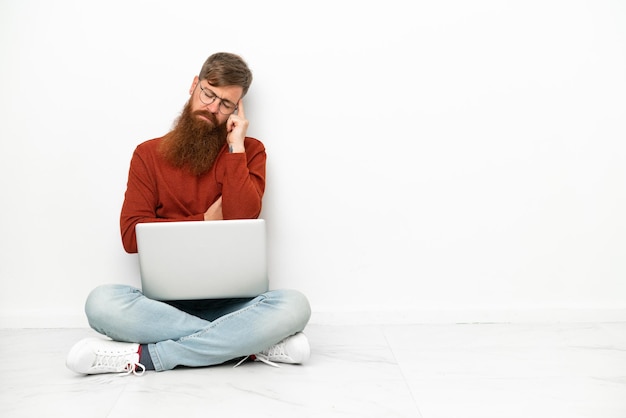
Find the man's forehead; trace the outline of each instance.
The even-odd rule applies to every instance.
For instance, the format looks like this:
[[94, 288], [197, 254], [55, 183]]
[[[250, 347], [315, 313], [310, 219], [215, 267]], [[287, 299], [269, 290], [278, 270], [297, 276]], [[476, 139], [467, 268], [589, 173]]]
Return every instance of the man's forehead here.
[[207, 88], [214, 93], [219, 97], [236, 103], [241, 97], [243, 92], [243, 87], [235, 85], [221, 86], [215, 86], [208, 82], [208, 80], [204, 80], [200, 82], [203, 87]]

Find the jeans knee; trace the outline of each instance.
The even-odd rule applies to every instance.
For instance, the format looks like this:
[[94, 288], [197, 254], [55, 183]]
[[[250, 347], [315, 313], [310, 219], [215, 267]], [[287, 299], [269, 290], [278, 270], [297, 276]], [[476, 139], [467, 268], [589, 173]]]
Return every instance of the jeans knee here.
[[311, 309], [310, 304], [306, 296], [299, 291], [291, 289], [284, 289], [275, 291], [285, 307], [285, 310], [290, 313], [290, 317], [292, 318], [294, 327], [299, 331], [304, 329], [310, 318], [311, 314]]
[[85, 303], [85, 312], [89, 323], [94, 329], [99, 330], [101, 324], [105, 324], [121, 311], [119, 304], [120, 300], [119, 296], [122, 294], [127, 294], [133, 290], [132, 287], [124, 285], [107, 284], [96, 287], [92, 290], [88, 296]]

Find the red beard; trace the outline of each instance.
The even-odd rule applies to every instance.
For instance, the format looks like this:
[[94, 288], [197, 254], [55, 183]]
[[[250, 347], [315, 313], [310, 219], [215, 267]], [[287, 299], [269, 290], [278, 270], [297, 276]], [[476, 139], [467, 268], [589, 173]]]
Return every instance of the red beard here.
[[[188, 101], [175, 124], [174, 129], [163, 138], [159, 149], [166, 160], [176, 167], [189, 169], [194, 175], [199, 175], [208, 171], [213, 165], [219, 153], [226, 142], [227, 133], [226, 124], [218, 125], [215, 115], [203, 110], [198, 110], [192, 113], [190, 100]], [[199, 117], [200, 115], [209, 119], [208, 121]]]

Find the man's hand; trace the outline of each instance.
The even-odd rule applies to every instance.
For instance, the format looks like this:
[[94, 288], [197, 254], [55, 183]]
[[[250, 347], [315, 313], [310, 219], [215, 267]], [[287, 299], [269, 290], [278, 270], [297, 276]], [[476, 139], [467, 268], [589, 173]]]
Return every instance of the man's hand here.
[[208, 209], [204, 214], [204, 221], [215, 220], [223, 220], [222, 205], [222, 196], [220, 196]]
[[245, 116], [243, 101], [241, 98], [238, 103], [238, 108], [237, 113], [231, 114], [227, 121], [226, 128], [227, 126], [227, 141], [229, 145], [229, 149], [234, 153], [238, 153], [245, 152], [244, 141], [249, 123]]

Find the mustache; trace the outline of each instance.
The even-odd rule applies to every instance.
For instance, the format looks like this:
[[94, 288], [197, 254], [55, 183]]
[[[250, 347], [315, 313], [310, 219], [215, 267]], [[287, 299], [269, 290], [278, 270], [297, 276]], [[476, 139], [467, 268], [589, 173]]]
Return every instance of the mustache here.
[[217, 125], [217, 120], [216, 116], [212, 113], [208, 111], [204, 110], [197, 110], [192, 113], [193, 116], [202, 116], [208, 119], [215, 125]]

